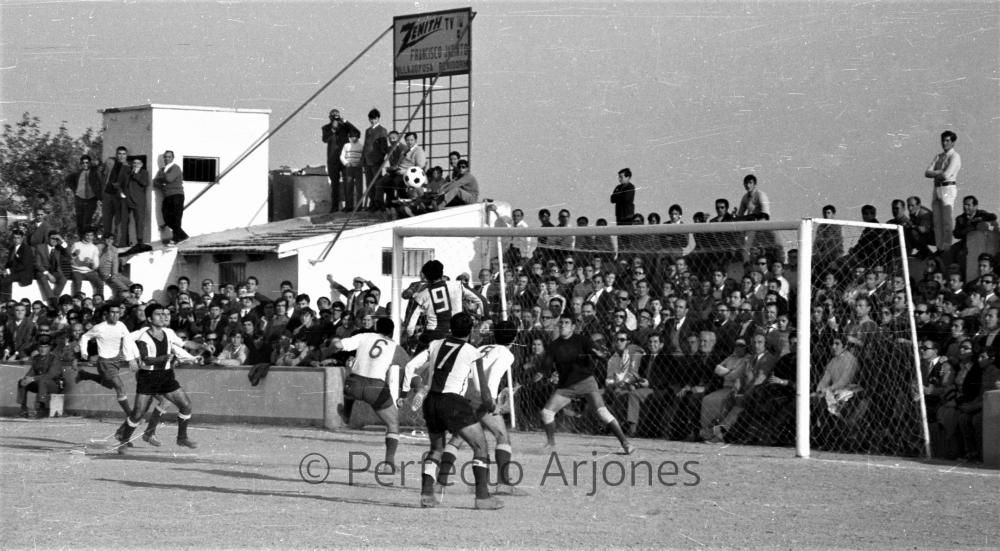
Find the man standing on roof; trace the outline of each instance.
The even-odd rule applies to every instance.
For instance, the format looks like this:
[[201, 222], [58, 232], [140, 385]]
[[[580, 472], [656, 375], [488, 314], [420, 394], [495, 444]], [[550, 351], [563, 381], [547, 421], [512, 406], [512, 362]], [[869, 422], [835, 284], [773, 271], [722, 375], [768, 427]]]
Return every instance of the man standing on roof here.
[[343, 196], [343, 190], [341, 186], [341, 178], [344, 167], [340, 160], [341, 150], [349, 140], [349, 135], [352, 130], [360, 135], [360, 131], [352, 124], [342, 118], [339, 109], [335, 108], [329, 112], [330, 122], [322, 127], [322, 141], [327, 145], [327, 170], [331, 185], [331, 207], [330, 212], [336, 212], [340, 210], [341, 200]]

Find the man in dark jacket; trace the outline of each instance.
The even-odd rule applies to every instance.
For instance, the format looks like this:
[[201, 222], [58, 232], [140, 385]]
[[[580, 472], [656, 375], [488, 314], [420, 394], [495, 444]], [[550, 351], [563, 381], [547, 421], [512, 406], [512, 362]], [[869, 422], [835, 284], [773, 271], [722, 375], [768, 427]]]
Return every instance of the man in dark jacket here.
[[120, 231], [119, 236], [119, 246], [125, 247], [133, 244], [129, 232], [130, 224], [134, 223], [135, 229], [135, 245], [142, 245], [144, 241], [144, 231], [147, 224], [146, 213], [147, 195], [150, 184], [150, 178], [142, 160], [137, 158], [131, 161], [131, 169], [128, 173], [122, 188], [123, 193]]
[[63, 366], [58, 357], [52, 353], [52, 347], [51, 336], [39, 336], [38, 341], [38, 354], [32, 357], [30, 370], [18, 382], [17, 395], [21, 417], [28, 417], [27, 398], [27, 392], [37, 392], [37, 403], [36, 418], [48, 417], [49, 413], [48, 407], [50, 394], [58, 393], [63, 375]]
[[107, 235], [115, 232], [115, 227], [120, 224], [122, 217], [122, 202], [124, 198], [124, 189], [127, 183], [130, 171], [130, 167], [128, 163], [128, 149], [122, 145], [116, 149], [116, 156], [105, 161], [103, 174], [104, 180], [104, 187], [102, 197], [102, 219], [103, 233]]
[[67, 281], [62, 269], [64, 265], [64, 260], [70, 259], [66, 244], [57, 230], [49, 230], [46, 242], [34, 246], [35, 264], [35, 277], [43, 298], [55, 306], [55, 300], [60, 297]]
[[340, 210], [340, 206], [343, 195], [343, 190], [341, 186], [341, 176], [344, 168], [340, 161], [340, 156], [343, 146], [348, 142], [351, 131], [360, 132], [354, 125], [342, 118], [339, 109], [330, 110], [329, 117], [330, 122], [322, 127], [322, 141], [326, 144], [327, 158], [327, 170], [331, 185], [331, 212], [336, 212]]
[[99, 202], [102, 195], [100, 171], [95, 167], [91, 167], [91, 158], [87, 155], [82, 155], [80, 159], [80, 170], [74, 172], [67, 176], [65, 183], [68, 190], [73, 194], [76, 217], [77, 236], [84, 234], [85, 228], [90, 227]]
[[33, 284], [35, 274], [34, 265], [35, 257], [34, 253], [25, 241], [25, 234], [22, 229], [18, 228], [12, 231], [12, 245], [8, 251], [7, 260], [0, 278], [0, 300], [10, 300], [12, 292], [12, 284], [16, 281], [21, 287]]

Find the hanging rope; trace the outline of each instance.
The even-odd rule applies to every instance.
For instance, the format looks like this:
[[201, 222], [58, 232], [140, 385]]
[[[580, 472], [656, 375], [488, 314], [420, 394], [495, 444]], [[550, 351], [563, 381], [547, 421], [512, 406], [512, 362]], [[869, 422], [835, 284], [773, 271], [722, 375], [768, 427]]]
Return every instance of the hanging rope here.
[[307, 99], [277, 126], [260, 137], [243, 153], [220, 174], [218, 178], [203, 189], [184, 206], [185, 211], [209, 190], [216, 185], [227, 175], [296, 116], [317, 97], [323, 92], [388, 34], [394, 29], [391, 25], [328, 81]]

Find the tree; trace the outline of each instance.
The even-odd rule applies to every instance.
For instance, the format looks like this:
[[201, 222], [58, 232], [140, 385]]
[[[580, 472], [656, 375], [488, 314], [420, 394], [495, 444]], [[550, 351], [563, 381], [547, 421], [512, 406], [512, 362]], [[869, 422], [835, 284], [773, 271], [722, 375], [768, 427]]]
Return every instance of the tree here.
[[[40, 119], [25, 112], [21, 120], [13, 125], [5, 124], [0, 142], [0, 214], [26, 215], [31, 220], [42, 206], [50, 212], [50, 222], [67, 235], [75, 233], [73, 196], [65, 189], [64, 181], [67, 175], [78, 169], [80, 155], [89, 154], [98, 166], [101, 158], [102, 137], [89, 128], [78, 139], [70, 136], [63, 121], [57, 133], [41, 132]], [[7, 228], [2, 231], [2, 241], [7, 242]]]

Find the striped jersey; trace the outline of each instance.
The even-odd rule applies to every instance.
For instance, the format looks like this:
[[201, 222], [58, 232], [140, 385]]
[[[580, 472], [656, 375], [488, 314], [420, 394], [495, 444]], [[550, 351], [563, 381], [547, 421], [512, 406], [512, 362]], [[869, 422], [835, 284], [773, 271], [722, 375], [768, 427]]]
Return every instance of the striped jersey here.
[[[514, 356], [506, 346], [498, 345], [483, 345], [477, 350], [482, 358], [488, 388], [493, 399], [498, 397], [500, 386], [508, 371], [512, 368], [514, 361]], [[474, 370], [470, 375], [470, 383], [467, 397], [478, 401], [481, 397], [481, 393], [477, 375]]]
[[139, 329], [129, 334], [126, 344], [127, 350], [126, 357], [137, 359], [138, 369], [149, 370], [168, 370], [173, 368], [174, 359], [177, 358], [188, 361], [195, 361], [194, 357], [183, 348], [183, 342], [170, 328], [162, 328], [163, 334], [161, 339], [157, 339], [149, 332], [152, 328], [147, 326]]
[[[439, 280], [429, 284], [426, 288], [416, 293], [413, 298], [417, 305], [423, 312], [427, 319], [426, 330], [449, 331], [451, 318], [464, 310], [463, 302], [467, 300], [482, 309], [482, 301], [474, 292], [458, 282]], [[412, 316], [410, 324], [410, 334], [416, 324], [416, 316]]]
[[475, 366], [480, 357], [479, 351], [465, 340], [452, 337], [432, 341], [427, 349], [415, 356], [406, 366], [406, 377], [404, 381], [404, 390], [409, 389], [409, 382], [414, 372], [428, 365], [432, 374], [430, 378], [430, 392], [458, 394], [464, 396], [467, 389], [470, 376], [475, 376]]

